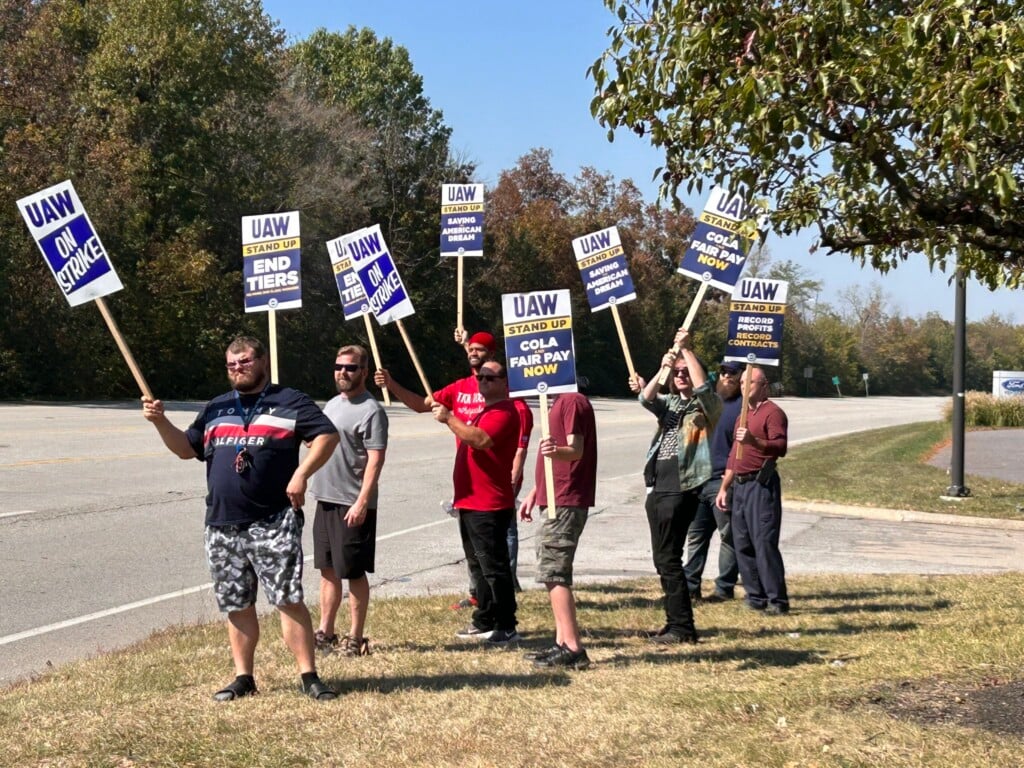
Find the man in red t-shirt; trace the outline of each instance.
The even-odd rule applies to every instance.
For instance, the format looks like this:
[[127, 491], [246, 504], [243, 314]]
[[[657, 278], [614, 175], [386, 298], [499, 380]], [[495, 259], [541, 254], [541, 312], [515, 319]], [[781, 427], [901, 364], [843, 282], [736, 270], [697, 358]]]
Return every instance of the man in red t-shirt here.
[[507, 395], [506, 373], [502, 365], [493, 360], [481, 365], [476, 377], [480, 393], [484, 400], [484, 409], [467, 424], [443, 404], [436, 401], [432, 409], [436, 421], [447, 425], [457, 439], [458, 445], [453, 475], [454, 493], [453, 504], [459, 515], [460, 534], [467, 560], [475, 559], [479, 567], [481, 579], [477, 586], [477, 604], [470, 626], [456, 634], [459, 638], [483, 640], [495, 645], [519, 641], [516, 629], [516, 600], [509, 560], [507, 534], [514, 512], [514, 496], [512, 482], [512, 465], [518, 445], [521, 423], [515, 408]]
[[[478, 389], [476, 375], [483, 364], [492, 359], [496, 349], [496, 341], [493, 335], [485, 331], [478, 332], [466, 338], [466, 331], [455, 329], [455, 341], [464, 345], [471, 372], [469, 376], [457, 380], [426, 397], [409, 390], [394, 380], [386, 369], [378, 369], [374, 377], [375, 383], [382, 388], [386, 388], [409, 408], [419, 413], [429, 412], [434, 403], [440, 403], [465, 423], [469, 423], [484, 409], [484, 399]], [[528, 405], [523, 400], [512, 400], [521, 421], [518, 447], [514, 458], [511, 476], [515, 494], [522, 484], [523, 469], [533, 424], [533, 417]], [[479, 567], [473, 558], [467, 562], [469, 573], [469, 597], [454, 604], [453, 609], [475, 607], [477, 603], [477, 586], [480, 576]], [[514, 586], [518, 589], [516, 574], [518, 547], [518, 531], [514, 518], [508, 533], [508, 543]]]
[[[555, 623], [554, 644], [542, 651], [526, 654], [538, 666], [584, 669], [591, 663], [581, 641], [572, 589], [573, 563], [580, 536], [586, 523], [589, 507], [594, 506], [597, 468], [597, 444], [595, 415], [589, 400], [580, 393], [565, 393], [557, 396], [549, 413], [549, 437], [542, 439], [536, 465], [535, 486], [518, 510], [523, 521], [532, 521], [532, 510], [535, 505], [542, 509], [543, 528], [537, 544], [537, 580], [543, 582], [548, 591]], [[554, 490], [555, 518], [548, 518], [544, 463], [544, 457], [550, 457]]]

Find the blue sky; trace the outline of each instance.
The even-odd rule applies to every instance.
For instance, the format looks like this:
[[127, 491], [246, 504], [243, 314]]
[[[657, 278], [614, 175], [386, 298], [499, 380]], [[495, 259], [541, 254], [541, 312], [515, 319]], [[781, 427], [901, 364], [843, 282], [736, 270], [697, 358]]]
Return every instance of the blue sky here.
[[[302, 39], [319, 27], [341, 32], [349, 26], [366, 27], [408, 49], [415, 70], [423, 77], [425, 94], [453, 129], [453, 148], [478, 164], [477, 179], [492, 188], [502, 170], [512, 167], [518, 158], [536, 146], [551, 149], [555, 168], [570, 177], [586, 165], [619, 178], [632, 178], [650, 201], [656, 200], [658, 185], [650, 180], [663, 157], [641, 138], [620, 130], [611, 144], [588, 110], [594, 87], [584, 73], [605, 48], [607, 29], [617, 20], [599, 0], [517, 0], [513, 2], [434, 2], [406, 0], [263, 0], [267, 14], [278, 21], [291, 39]], [[773, 260], [790, 259], [806, 267], [809, 276], [824, 282], [820, 301], [840, 305], [839, 292], [848, 286], [880, 284], [893, 307], [913, 317], [933, 310], [951, 320], [955, 294], [946, 274], [930, 273], [925, 258], [912, 259], [885, 276], [855, 264], [847, 256], [808, 252], [814, 237], [810, 233], [786, 239], [768, 238]], [[967, 296], [968, 318], [980, 319], [994, 312], [1024, 323], [1024, 291], [991, 291], [971, 281]], [[704, 207], [704, 196], [681, 197], [697, 213]]]

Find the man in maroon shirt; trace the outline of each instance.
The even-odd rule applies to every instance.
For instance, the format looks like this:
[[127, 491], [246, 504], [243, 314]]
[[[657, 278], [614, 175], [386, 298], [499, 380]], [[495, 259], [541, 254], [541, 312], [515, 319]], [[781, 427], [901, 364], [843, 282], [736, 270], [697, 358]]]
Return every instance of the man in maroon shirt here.
[[477, 585], [477, 603], [471, 625], [456, 634], [459, 638], [484, 640], [495, 645], [519, 641], [516, 629], [516, 601], [509, 559], [507, 536], [514, 510], [514, 496], [512, 482], [512, 465], [517, 448], [521, 424], [515, 408], [509, 399], [505, 371], [502, 365], [490, 360], [480, 367], [476, 377], [480, 393], [484, 399], [484, 409], [467, 424], [442, 403], [435, 402], [432, 408], [434, 419], [447, 425], [458, 441], [453, 479], [454, 489], [453, 505], [459, 514], [460, 533], [467, 560], [476, 560], [482, 579]]
[[[554, 645], [541, 651], [528, 653], [526, 657], [538, 666], [584, 669], [591, 663], [581, 641], [572, 589], [573, 563], [579, 539], [587, 520], [588, 508], [594, 506], [597, 465], [597, 445], [595, 415], [589, 400], [580, 393], [565, 393], [557, 396], [549, 413], [549, 437], [542, 439], [536, 465], [535, 485], [518, 510], [523, 521], [532, 521], [532, 508], [536, 505], [542, 509], [543, 528], [537, 544], [537, 580], [543, 582], [548, 591], [555, 623]], [[548, 505], [544, 467], [544, 457], [551, 458], [554, 490], [555, 518], [549, 518], [546, 511]]]
[[[748, 402], [746, 427], [736, 427], [724, 477], [716, 499], [716, 507], [728, 510], [728, 490], [732, 485], [731, 513], [734, 545], [748, 607], [772, 615], [782, 615], [789, 611], [784, 564], [779, 548], [782, 509], [780, 481], [774, 461], [786, 455], [788, 420], [784, 411], [768, 399], [768, 380], [762, 368], [751, 367], [740, 385]], [[742, 458], [737, 458], [737, 449], [742, 445]]]

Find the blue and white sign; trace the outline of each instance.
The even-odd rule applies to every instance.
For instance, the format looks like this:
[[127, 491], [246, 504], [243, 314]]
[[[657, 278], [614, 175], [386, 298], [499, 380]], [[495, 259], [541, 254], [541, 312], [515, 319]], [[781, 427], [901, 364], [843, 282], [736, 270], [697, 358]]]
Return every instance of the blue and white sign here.
[[386, 324], [414, 314], [414, 308], [402, 282], [393, 258], [388, 249], [379, 226], [379, 224], [342, 236], [343, 251], [350, 258], [366, 297], [370, 309], [380, 324]]
[[614, 226], [576, 238], [572, 242], [574, 252], [592, 312], [598, 311], [614, 305], [626, 303], [636, 298], [635, 290], [628, 268], [617, 227]]
[[351, 320], [356, 319], [370, 312], [368, 300], [354, 268], [352, 260], [345, 250], [345, 235], [327, 242], [327, 247], [340, 298], [345, 320]]
[[61, 290], [72, 307], [123, 289], [122, 284], [70, 180], [68, 180], [16, 201], [19, 209]]
[[299, 211], [248, 216], [242, 218], [243, 269], [245, 308], [246, 313], [295, 308], [301, 307], [301, 246], [299, 220]]
[[512, 398], [546, 393], [551, 394], [577, 391], [573, 341], [570, 293], [567, 289], [502, 295], [502, 305], [509, 391]]
[[484, 197], [484, 184], [442, 184], [440, 250], [440, 256], [445, 257], [469, 256], [476, 257], [483, 257]]
[[1024, 396], [1024, 371], [993, 370], [993, 382], [992, 395], [997, 398], [1005, 397]]
[[779, 366], [780, 362], [783, 336], [783, 324], [788, 294], [788, 282], [784, 281], [753, 278], [742, 279], [733, 292], [731, 300], [727, 344], [724, 359], [744, 363]]
[[724, 291], [731, 292], [739, 279], [749, 252], [755, 241], [740, 234], [747, 222], [759, 215], [738, 195], [730, 196], [727, 189], [716, 186], [712, 191], [707, 204], [699, 218], [689, 248], [683, 256], [677, 271], [691, 278], [711, 285]]

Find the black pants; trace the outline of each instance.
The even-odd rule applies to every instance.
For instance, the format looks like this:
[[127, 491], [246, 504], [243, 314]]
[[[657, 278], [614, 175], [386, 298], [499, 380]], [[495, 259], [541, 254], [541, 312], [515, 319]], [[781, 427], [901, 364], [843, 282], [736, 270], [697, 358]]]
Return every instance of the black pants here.
[[760, 608], [773, 604], [786, 609], [789, 605], [784, 564], [779, 548], [782, 508], [779, 476], [775, 474], [766, 486], [756, 481], [733, 484], [732, 511], [733, 541], [747, 601], [752, 607]]
[[516, 601], [510, 564], [507, 537], [514, 511], [510, 509], [491, 512], [482, 512], [459, 509], [459, 526], [464, 552], [469, 562], [475, 561], [479, 569], [480, 580], [476, 587], [477, 606], [473, 614], [473, 624], [484, 630], [497, 629], [514, 630], [516, 626]]
[[653, 561], [660, 578], [664, 596], [667, 629], [683, 636], [695, 633], [692, 607], [682, 562], [683, 550], [687, 531], [694, 518], [699, 501], [699, 494], [695, 492], [669, 493], [654, 491], [648, 494], [645, 507], [649, 523]]

